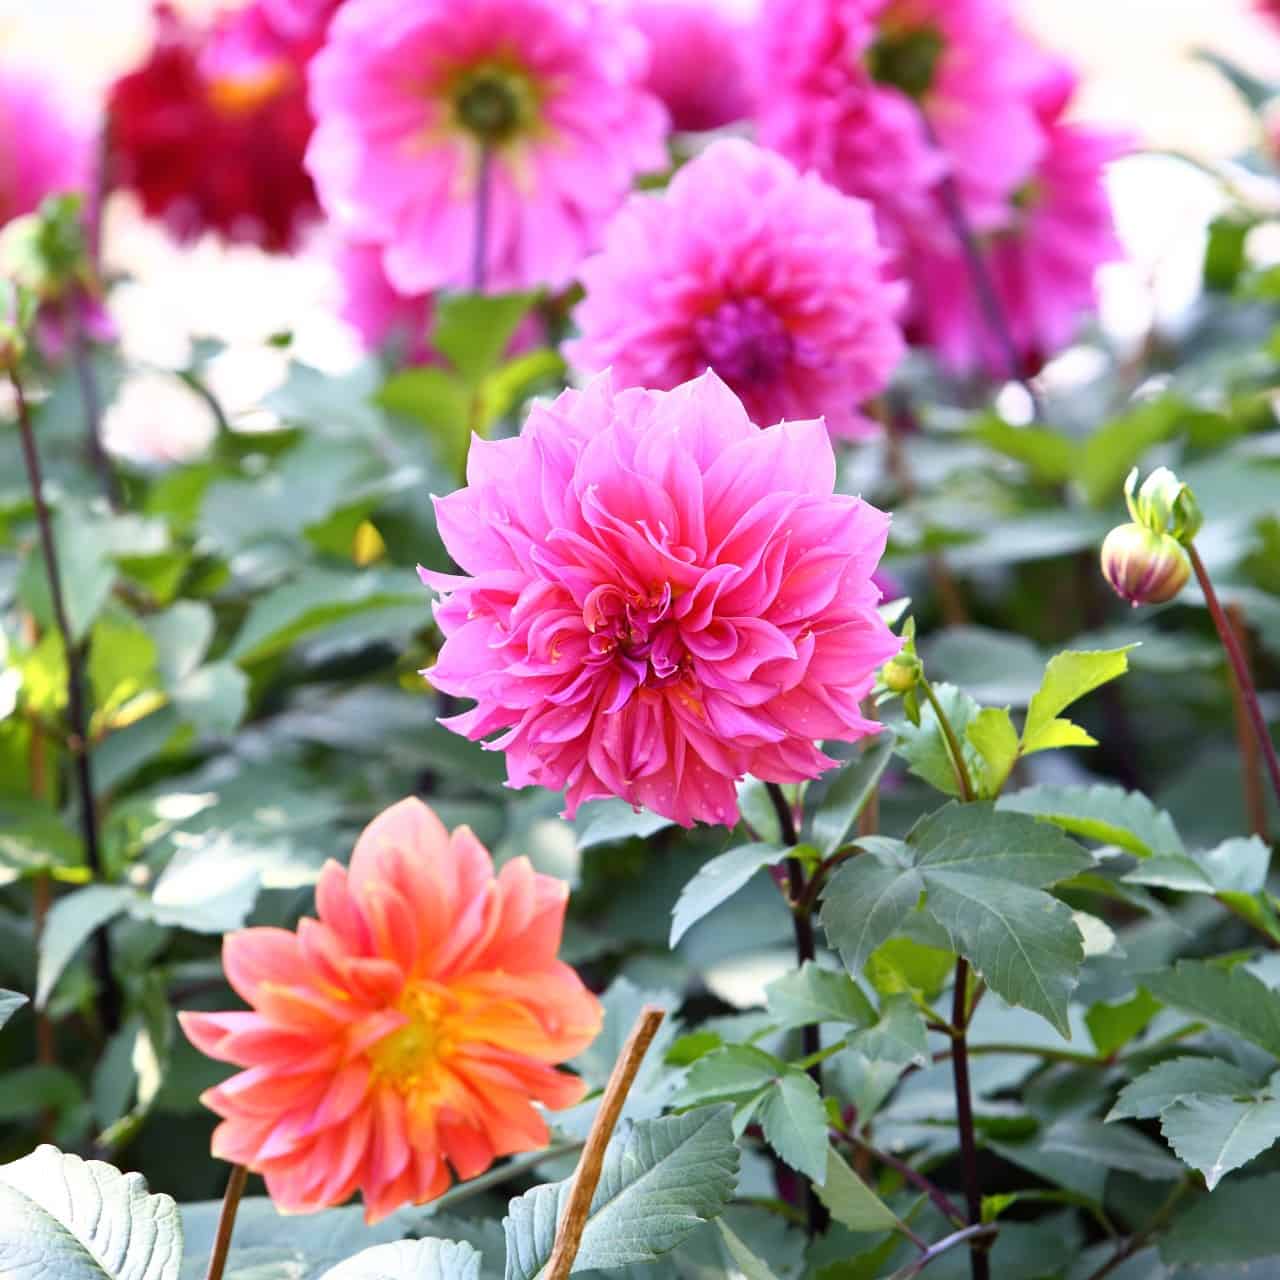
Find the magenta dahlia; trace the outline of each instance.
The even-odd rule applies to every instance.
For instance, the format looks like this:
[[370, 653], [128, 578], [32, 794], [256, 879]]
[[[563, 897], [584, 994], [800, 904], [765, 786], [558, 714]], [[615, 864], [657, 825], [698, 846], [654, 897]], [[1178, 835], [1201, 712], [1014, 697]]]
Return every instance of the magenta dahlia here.
[[333, 258], [343, 287], [339, 314], [357, 333], [366, 349], [377, 349], [389, 344], [402, 353], [407, 361], [414, 364], [426, 363], [432, 356], [428, 340], [433, 313], [432, 295], [405, 296], [394, 290], [386, 278], [380, 246], [349, 242], [337, 245]]
[[434, 613], [446, 641], [427, 678], [443, 692], [475, 699], [476, 707], [443, 723], [506, 754], [509, 783], [565, 790], [567, 815], [592, 797], [617, 796], [689, 826], [696, 820], [732, 825], [738, 817], [735, 781], [747, 774], [782, 783], [815, 777], [834, 762], [817, 747], [819, 739], [854, 740], [878, 730], [859, 710], [880, 666], [899, 646], [875, 608], [881, 594], [871, 579], [885, 545], [889, 517], [855, 498], [834, 493], [835, 459], [826, 431], [816, 419], [758, 429], [726, 384], [710, 373], [670, 391], [616, 390], [608, 373], [535, 408], [519, 438], [472, 442], [466, 487], [436, 502], [439, 532], [462, 574], [421, 573], [440, 597]]
[[[1010, 195], [1001, 228], [986, 235], [981, 248], [1024, 374], [1030, 376], [1074, 338], [1082, 317], [1096, 307], [1096, 269], [1123, 256], [1103, 175], [1109, 163], [1129, 150], [1130, 142], [1121, 135], [1068, 122], [1064, 117], [1077, 81], [1068, 67], [1055, 63], [1032, 94], [1046, 146], [1034, 174]], [[911, 337], [934, 349], [947, 367], [960, 374], [982, 370], [996, 377], [1008, 376], [1008, 358], [979, 307], [970, 272], [960, 247], [954, 241], [949, 247], [923, 241], [902, 259], [914, 286]]]
[[904, 296], [902, 286], [887, 280], [871, 210], [863, 201], [841, 194], [813, 174], [801, 176], [784, 158], [739, 139], [723, 139], [712, 144], [677, 174], [664, 194], [634, 194], [607, 229], [603, 252], [587, 261], [581, 274], [588, 293], [576, 314], [582, 337], [565, 348], [571, 361], [590, 372], [611, 366], [619, 383], [668, 390], [711, 368], [738, 394], [752, 419], [761, 423], [823, 416], [834, 436], [864, 435], [869, 425], [856, 408], [883, 389], [905, 348], [895, 317]]
[[46, 196], [54, 193], [84, 191], [88, 187], [93, 151], [93, 129], [67, 109], [63, 96], [54, 84], [40, 76], [7, 67], [0, 70], [0, 226], [24, 214], [34, 212]]
[[321, 36], [329, 20], [342, 0], [261, 0], [264, 12], [276, 29], [288, 38], [296, 40], [306, 40]]
[[358, 0], [346, 0], [329, 26], [325, 44], [311, 64], [311, 97], [318, 125], [306, 158], [326, 207], [349, 236], [383, 244], [386, 273], [397, 290], [412, 295], [447, 286], [470, 286], [480, 239], [477, 192], [485, 182], [487, 214], [482, 273], [487, 288], [500, 289], [567, 285], [639, 172], [665, 168], [666, 112], [643, 86], [648, 51], [643, 37], [602, 0]]

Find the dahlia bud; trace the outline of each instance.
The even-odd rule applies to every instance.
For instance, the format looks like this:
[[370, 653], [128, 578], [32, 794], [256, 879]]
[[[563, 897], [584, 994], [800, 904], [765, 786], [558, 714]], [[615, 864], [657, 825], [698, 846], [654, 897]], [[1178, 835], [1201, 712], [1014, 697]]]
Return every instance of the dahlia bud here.
[[81, 200], [77, 195], [47, 197], [37, 211], [9, 221], [0, 237], [0, 271], [43, 301], [59, 298], [75, 285], [86, 283], [90, 275], [87, 242], [81, 216]]
[[1157, 534], [1167, 534], [1182, 544], [1189, 542], [1200, 530], [1203, 520], [1198, 504], [1189, 486], [1179, 480], [1169, 468], [1161, 467], [1153, 471], [1135, 494], [1138, 471], [1136, 467], [1130, 472], [1125, 485], [1126, 502], [1134, 521]]
[[903, 695], [915, 688], [922, 672], [922, 663], [914, 653], [902, 651], [882, 666], [880, 675], [885, 688], [896, 695]]
[[1141, 524], [1130, 523], [1113, 528], [1102, 545], [1101, 562], [1104, 575], [1115, 591], [1133, 606], [1163, 603], [1173, 599], [1188, 581], [1191, 570], [1188, 558], [1181, 544], [1170, 534], [1157, 532]]
[[31, 323], [34, 309], [31, 295], [10, 280], [0, 276], [0, 369], [8, 370], [17, 366], [25, 356], [27, 347], [27, 333]]

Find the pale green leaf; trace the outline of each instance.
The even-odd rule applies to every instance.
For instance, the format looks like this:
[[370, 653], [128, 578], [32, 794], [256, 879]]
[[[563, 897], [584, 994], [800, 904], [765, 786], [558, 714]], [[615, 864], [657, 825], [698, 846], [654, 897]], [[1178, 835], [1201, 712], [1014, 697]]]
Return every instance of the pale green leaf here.
[[1127, 1118], [1155, 1118], [1167, 1108], [1190, 1096], [1198, 1094], [1250, 1094], [1255, 1087], [1254, 1080], [1236, 1065], [1220, 1059], [1183, 1056], [1159, 1063], [1133, 1080], [1122, 1089], [1106, 1119], [1112, 1121]]
[[1261, 1047], [1276, 1057], [1280, 1057], [1280, 994], [1271, 990], [1254, 975], [1242, 969], [1227, 970], [1206, 962], [1180, 961], [1174, 968], [1140, 975], [1139, 980], [1156, 998], [1186, 1014], [1224, 1028]]
[[822, 895], [821, 922], [831, 944], [838, 950], [847, 969], [858, 974], [872, 953], [893, 935], [916, 905], [924, 887], [924, 880], [916, 870], [888, 866], [866, 853], [840, 867], [828, 883]]
[[1093, 690], [1125, 673], [1128, 667], [1127, 654], [1132, 645], [1120, 649], [1099, 651], [1065, 651], [1056, 655], [1047, 665], [1041, 686], [1030, 702], [1022, 737], [1022, 751], [1028, 754], [1054, 746], [1077, 745], [1071, 738], [1087, 737], [1083, 732], [1057, 719], [1061, 712]]
[[877, 1232], [899, 1229], [902, 1225], [896, 1215], [854, 1171], [833, 1148], [828, 1148], [826, 1174], [822, 1182], [814, 1184], [814, 1191], [835, 1221], [854, 1232]]
[[748, 844], [729, 851], [707, 862], [685, 886], [673, 910], [670, 944], [673, 948], [693, 924], [734, 895], [762, 868], [775, 865], [787, 856], [787, 850], [768, 844]]
[[716, 1225], [722, 1238], [723, 1244], [744, 1280], [779, 1280], [771, 1268], [754, 1253], [728, 1225], [724, 1217], [716, 1219]]
[[475, 386], [498, 367], [516, 330], [536, 299], [533, 293], [507, 294], [456, 294], [443, 297], [437, 305], [432, 342], [434, 347], [447, 358], [465, 381]]
[[1140, 989], [1132, 998], [1114, 1003], [1098, 1002], [1090, 1006], [1085, 1016], [1085, 1021], [1096, 1049], [1100, 1056], [1108, 1056], [1128, 1043], [1149, 1024], [1162, 1007], [1147, 991]]
[[840, 848], [874, 791], [893, 753], [894, 743], [893, 733], [881, 732], [871, 744], [855, 759], [812, 786], [806, 796], [805, 824], [801, 837], [825, 855], [833, 854]]
[[182, 1231], [177, 1208], [170, 1196], [149, 1194], [145, 1180], [137, 1173], [123, 1174], [103, 1162], [87, 1161], [45, 1145], [26, 1157], [0, 1167], [0, 1274], [15, 1277], [47, 1277], [59, 1280], [176, 1280], [182, 1257]]
[[1264, 888], [1270, 866], [1271, 850], [1264, 840], [1255, 835], [1228, 839], [1212, 849], [1195, 855], [1195, 859], [1210, 881], [1215, 891], [1255, 894]]
[[1213, 1191], [1223, 1176], [1253, 1159], [1280, 1139], [1280, 1099], [1268, 1095], [1251, 1097], [1195, 1096], [1176, 1103], [1161, 1114], [1161, 1131], [1179, 1158], [1202, 1173], [1209, 1191]]
[[693, 1063], [683, 1084], [671, 1099], [672, 1107], [686, 1107], [701, 1103], [740, 1099], [769, 1087], [787, 1071], [786, 1064], [762, 1050], [750, 1045], [728, 1045], [706, 1054]]
[[470, 1244], [433, 1238], [382, 1243], [368, 1248], [325, 1272], [321, 1280], [479, 1280], [481, 1256]]
[[19, 1009], [29, 1003], [28, 997], [21, 993], [0, 989], [0, 1028], [3, 1028]]
[[1019, 738], [1008, 709], [988, 707], [978, 713], [968, 725], [965, 732], [966, 741], [977, 751], [982, 760], [980, 794], [987, 798], [992, 798], [1000, 793], [1018, 756]]
[[127, 909], [136, 898], [136, 894], [127, 887], [97, 884], [81, 888], [59, 899], [49, 913], [40, 942], [35, 1003], [37, 1008], [44, 1009], [63, 970], [92, 934]]
[[1115, 786], [1100, 784], [1088, 786], [1047, 784], [1030, 787], [1001, 798], [997, 806], [1000, 811], [1020, 812], [1042, 817], [1068, 832], [1102, 844], [1112, 844], [1144, 858], [1160, 855], [1177, 855], [1186, 853], [1182, 841], [1169, 815], [1154, 805], [1145, 795]]
[[1208, 876], [1192, 858], [1185, 855], [1156, 855], [1139, 863], [1137, 867], [1122, 877], [1123, 882], [1184, 892], [1210, 893], [1214, 891]]
[[[597, 1270], [650, 1261], [676, 1247], [702, 1223], [717, 1217], [733, 1195], [737, 1180], [739, 1153], [733, 1139], [728, 1107], [712, 1107], [641, 1123], [611, 1140], [573, 1270]], [[506, 1280], [535, 1280], [544, 1273], [572, 1183], [567, 1181], [537, 1187], [512, 1201], [503, 1224], [507, 1242]]]
[[[897, 727], [898, 736], [897, 751], [906, 760], [911, 771], [947, 795], [960, 796], [960, 791], [945, 736], [932, 706], [926, 703], [922, 707], [919, 726], [905, 721]], [[981, 768], [981, 757], [967, 738], [967, 728], [980, 712], [978, 705], [969, 695], [949, 684], [941, 683], [934, 686], [934, 692], [961, 745], [961, 750], [971, 777]]]
[[883, 1003], [880, 1017], [874, 1025], [849, 1035], [845, 1040], [849, 1047], [859, 1052], [872, 1062], [893, 1062], [905, 1066], [912, 1063], [923, 1066], [929, 1061], [926, 1025], [923, 1016], [907, 995], [887, 997]]
[[765, 1095], [757, 1113], [766, 1140], [783, 1161], [810, 1180], [821, 1179], [825, 1170], [828, 1146], [826, 1114], [817, 1085], [804, 1072], [792, 1069], [786, 1072]]
[[580, 851], [637, 838], [643, 839], [673, 825], [673, 821], [644, 809], [638, 810], [621, 799], [610, 799], [591, 802], [583, 806], [578, 815], [575, 824], [580, 833], [577, 838], [577, 846]]
[[869, 1027], [876, 1019], [875, 1012], [864, 993], [849, 975], [822, 968], [812, 961], [808, 961], [798, 970], [790, 972], [765, 987], [769, 1011], [781, 1026], [792, 1027], [824, 1022], [849, 1024], [856, 1027]]
[[1208, 1265], [1235, 1264], [1280, 1256], [1280, 1214], [1275, 1210], [1280, 1201], [1280, 1173], [1273, 1173], [1262, 1177], [1232, 1180], [1207, 1197], [1201, 1198], [1177, 1217], [1159, 1242], [1160, 1257], [1169, 1265]]

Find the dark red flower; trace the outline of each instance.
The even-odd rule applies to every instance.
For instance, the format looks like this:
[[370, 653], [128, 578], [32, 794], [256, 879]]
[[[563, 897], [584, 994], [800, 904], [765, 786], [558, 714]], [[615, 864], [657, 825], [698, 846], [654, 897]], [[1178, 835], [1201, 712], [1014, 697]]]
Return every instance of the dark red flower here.
[[155, 6], [155, 41], [147, 62], [114, 83], [109, 98], [113, 184], [135, 190], [147, 215], [163, 220], [177, 240], [190, 240], [211, 229], [231, 241], [255, 243], [275, 252], [289, 249], [318, 211], [314, 189], [301, 161], [313, 127], [305, 87], [305, 63], [315, 44], [290, 42], [272, 26], [257, 4], [219, 17], [209, 26], [197, 26], [181, 18], [168, 3]]

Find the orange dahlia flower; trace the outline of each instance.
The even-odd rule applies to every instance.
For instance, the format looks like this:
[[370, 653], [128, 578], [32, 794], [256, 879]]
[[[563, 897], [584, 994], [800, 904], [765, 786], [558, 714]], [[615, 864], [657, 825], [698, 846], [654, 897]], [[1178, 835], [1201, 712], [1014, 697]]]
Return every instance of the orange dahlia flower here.
[[465, 826], [450, 834], [422, 802], [407, 798], [378, 816], [359, 837], [348, 868], [328, 862], [317, 885], [317, 919], [303, 918], [296, 933], [276, 928], [248, 928], [225, 938], [223, 960], [228, 981], [252, 1008], [248, 1011], [180, 1014], [183, 1029], [200, 1051], [246, 1069], [202, 1095], [205, 1104], [224, 1119], [213, 1134], [213, 1155], [263, 1174], [272, 1197], [283, 1210], [307, 1211], [343, 1202], [360, 1189], [369, 1222], [440, 1195], [453, 1179], [477, 1176], [499, 1156], [536, 1149], [548, 1142], [547, 1124], [533, 1102], [557, 1110], [581, 1100], [584, 1082], [554, 1066], [582, 1051], [600, 1031], [602, 1009], [572, 968], [557, 959], [568, 892], [565, 883], [535, 872], [525, 857], [506, 863], [495, 877], [489, 853]]

